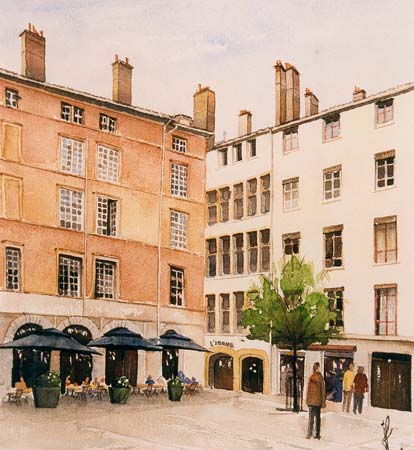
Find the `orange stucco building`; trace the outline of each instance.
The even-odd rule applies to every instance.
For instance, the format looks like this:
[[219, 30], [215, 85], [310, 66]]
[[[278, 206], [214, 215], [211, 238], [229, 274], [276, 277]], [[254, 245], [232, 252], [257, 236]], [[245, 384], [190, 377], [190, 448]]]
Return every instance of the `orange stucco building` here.
[[[45, 82], [45, 38], [32, 25], [20, 35], [22, 42], [22, 75], [0, 69], [0, 249], [0, 341], [7, 342], [36, 328], [52, 326], [87, 340], [119, 326], [126, 326], [148, 338], [154, 338], [170, 328], [203, 343], [205, 317], [203, 295], [204, 260], [205, 156], [214, 131], [215, 95], [209, 88], [199, 88], [194, 95], [194, 120], [186, 116], [171, 116], [131, 106], [131, 64], [116, 57], [113, 65], [113, 99], [107, 99]], [[0, 389], [4, 391], [21, 375], [39, 361], [57, 368], [60, 359], [55, 355], [25, 354], [3, 350], [0, 354]], [[137, 373], [137, 381], [142, 382], [147, 374], [162, 375], [162, 354], [139, 352], [138, 360], [128, 362]], [[105, 377], [105, 357], [95, 356], [76, 368], [65, 367], [66, 373], [78, 379], [91, 369], [91, 376]], [[182, 352], [178, 365], [187, 373], [203, 379], [203, 355]], [[59, 364], [69, 364], [61, 358]]]

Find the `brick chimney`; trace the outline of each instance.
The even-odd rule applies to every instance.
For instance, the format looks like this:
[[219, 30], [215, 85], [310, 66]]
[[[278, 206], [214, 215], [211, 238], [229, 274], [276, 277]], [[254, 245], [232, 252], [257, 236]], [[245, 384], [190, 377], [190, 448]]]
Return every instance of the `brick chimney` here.
[[306, 88], [305, 93], [305, 117], [308, 117], [315, 114], [318, 114], [319, 110], [319, 101], [317, 97], [315, 95], [310, 89]]
[[21, 71], [23, 76], [42, 82], [46, 81], [45, 72], [45, 53], [46, 41], [42, 31], [36, 30], [35, 26], [29, 23], [27, 28], [19, 36], [21, 39]]
[[277, 60], [274, 67], [275, 71], [275, 98], [276, 102], [275, 107], [275, 125], [277, 126], [282, 124], [286, 122], [286, 72], [284, 67], [280, 60]]
[[286, 71], [286, 123], [300, 118], [300, 75], [297, 69], [292, 65], [288, 63], [285, 63]]
[[362, 100], [366, 98], [366, 91], [358, 86], [356, 86], [354, 87], [353, 96], [353, 100], [354, 102]]
[[129, 63], [129, 59], [127, 58], [123, 61], [119, 59], [118, 55], [115, 55], [115, 60], [112, 64], [112, 73], [113, 77], [112, 92], [112, 97], [113, 101], [127, 105], [131, 105], [132, 97], [132, 71], [133, 67]]
[[215, 92], [211, 90], [208, 86], [203, 87], [199, 83], [197, 90], [193, 95], [194, 106], [193, 111], [194, 126], [196, 127], [210, 132], [214, 132], [215, 128]]
[[252, 129], [252, 114], [250, 111], [246, 110], [240, 110], [239, 116], [238, 119], [238, 136], [243, 136], [251, 133]]

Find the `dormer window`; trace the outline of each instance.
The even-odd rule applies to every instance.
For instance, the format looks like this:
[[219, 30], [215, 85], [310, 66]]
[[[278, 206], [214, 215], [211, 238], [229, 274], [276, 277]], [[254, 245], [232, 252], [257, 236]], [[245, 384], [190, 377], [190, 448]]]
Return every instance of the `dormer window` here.
[[12, 108], [14, 109], [18, 109], [18, 102], [19, 98], [18, 91], [6, 88], [5, 93], [5, 103], [6, 107]]
[[340, 116], [339, 114], [335, 114], [324, 118], [324, 136], [325, 140], [328, 140], [336, 138], [340, 136]]
[[172, 146], [173, 150], [174, 150], [181, 153], [186, 153], [187, 149], [187, 140], [176, 136], [173, 136], [172, 141]]
[[377, 102], [376, 105], [376, 123], [379, 124], [383, 124], [389, 122], [393, 120], [393, 98]]
[[84, 111], [83, 109], [73, 105], [66, 103], [62, 102], [61, 105], [61, 119], [68, 122], [72, 122], [78, 124], [83, 124], [84, 122]]
[[293, 128], [291, 129], [285, 130], [283, 136], [283, 148], [285, 152], [287, 152], [295, 150], [298, 148], [298, 128]]

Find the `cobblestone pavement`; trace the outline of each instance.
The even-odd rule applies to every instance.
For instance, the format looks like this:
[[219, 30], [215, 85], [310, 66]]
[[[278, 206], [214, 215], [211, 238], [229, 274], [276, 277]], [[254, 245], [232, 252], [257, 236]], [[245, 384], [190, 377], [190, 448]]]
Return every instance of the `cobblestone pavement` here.
[[200, 393], [194, 396], [184, 396], [180, 403], [170, 402], [164, 397], [149, 398], [140, 396], [132, 396], [126, 405], [112, 405], [107, 401], [88, 400], [86, 404], [67, 398], [62, 398], [57, 409], [35, 409], [32, 404], [20, 406], [5, 404], [0, 408], [0, 419], [1, 427], [0, 450], [127, 450], [140, 449], [147, 450], [206, 449], [229, 450], [302, 450], [309, 449], [334, 450], [382, 450], [380, 421], [388, 412], [391, 416], [391, 425], [395, 428], [390, 450], [414, 450], [414, 416], [409, 413], [401, 413], [376, 410], [368, 411], [363, 418], [340, 414], [333, 411], [325, 413], [322, 420], [322, 441], [305, 439], [307, 420], [306, 413], [295, 414], [277, 410], [275, 403], [265, 397], [260, 397], [215, 391]]

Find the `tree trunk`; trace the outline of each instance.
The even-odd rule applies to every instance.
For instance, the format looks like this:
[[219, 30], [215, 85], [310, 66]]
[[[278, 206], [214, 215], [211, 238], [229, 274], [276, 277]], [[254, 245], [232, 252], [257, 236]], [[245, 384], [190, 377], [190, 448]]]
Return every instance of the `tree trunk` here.
[[298, 396], [297, 381], [297, 349], [295, 344], [293, 347], [292, 365], [293, 379], [293, 412], [294, 412], [298, 413], [299, 411]]

